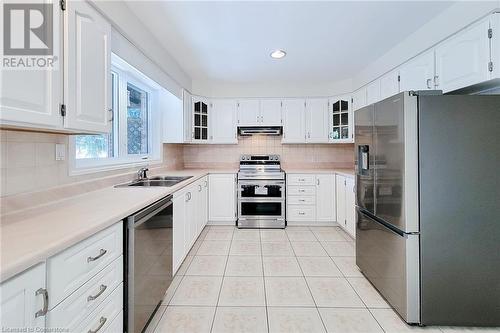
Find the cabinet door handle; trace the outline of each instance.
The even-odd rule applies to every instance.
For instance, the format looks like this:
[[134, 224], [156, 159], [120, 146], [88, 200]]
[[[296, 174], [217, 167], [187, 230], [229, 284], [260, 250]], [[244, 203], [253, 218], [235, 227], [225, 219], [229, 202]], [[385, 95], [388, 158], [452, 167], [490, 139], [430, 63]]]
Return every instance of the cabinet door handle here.
[[428, 89], [432, 89], [431, 83], [432, 81], [432, 79], [427, 79], [426, 84], [427, 82], [427, 87]]
[[318, 178], [316, 181], [317, 185], [320, 185], [320, 180]]
[[206, 189], [208, 186], [208, 181], [204, 181]]
[[198, 185], [199, 189], [198, 191], [201, 192], [202, 190], [202, 186], [200, 185]]
[[88, 333], [97, 333], [105, 324], [107, 320], [107, 318], [105, 317], [101, 317], [99, 321], [100, 322], [98, 327], [94, 330], [89, 330]]
[[440, 76], [436, 75], [434, 77], [434, 83], [437, 88], [439, 85], [439, 77]]
[[107, 286], [103, 284], [102, 283], [99, 289], [99, 292], [95, 295], [90, 295], [87, 297], [87, 301], [89, 302], [94, 300], [98, 298], [98, 297], [102, 295], [107, 288]]
[[114, 109], [110, 108], [107, 110], [111, 115], [109, 120], [107, 121], [112, 122], [113, 122], [114, 118], [114, 115], [113, 110]]
[[35, 292], [35, 296], [42, 295], [43, 295], [43, 308], [35, 313], [35, 318], [37, 318], [41, 316], [45, 316], [47, 314], [48, 308], [48, 291], [42, 287]]
[[93, 261], [97, 260], [103, 256], [107, 253], [107, 250], [103, 249], [100, 249], [100, 254], [94, 257], [88, 257], [87, 260], [88, 263]]

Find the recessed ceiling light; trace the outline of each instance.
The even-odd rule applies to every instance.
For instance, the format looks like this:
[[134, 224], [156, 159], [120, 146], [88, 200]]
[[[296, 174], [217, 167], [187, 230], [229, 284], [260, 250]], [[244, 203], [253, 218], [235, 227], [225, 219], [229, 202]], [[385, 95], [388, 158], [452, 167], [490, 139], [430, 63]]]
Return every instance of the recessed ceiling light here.
[[270, 54], [270, 56], [275, 59], [280, 59], [286, 56], [286, 52], [282, 50], [279, 49], [274, 51]]

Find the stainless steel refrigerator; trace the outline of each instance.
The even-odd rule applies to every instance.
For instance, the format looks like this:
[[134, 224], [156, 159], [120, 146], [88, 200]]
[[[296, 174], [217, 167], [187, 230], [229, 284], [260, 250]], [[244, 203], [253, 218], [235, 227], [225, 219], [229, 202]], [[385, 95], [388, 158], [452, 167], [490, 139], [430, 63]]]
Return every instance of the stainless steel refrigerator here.
[[356, 263], [366, 277], [380, 292], [403, 319], [410, 323], [429, 325], [500, 326], [500, 95], [443, 95], [438, 92], [404, 92], [355, 112], [356, 218]]

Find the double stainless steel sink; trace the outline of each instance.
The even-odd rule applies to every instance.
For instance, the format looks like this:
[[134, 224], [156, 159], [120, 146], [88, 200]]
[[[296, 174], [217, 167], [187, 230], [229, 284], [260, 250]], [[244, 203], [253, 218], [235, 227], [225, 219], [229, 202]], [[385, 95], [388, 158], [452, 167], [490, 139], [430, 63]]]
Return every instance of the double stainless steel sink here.
[[129, 183], [118, 185], [114, 187], [170, 187], [175, 185], [192, 177], [193, 176], [186, 176], [182, 177], [176, 176], [156, 176], [141, 180], [136, 180]]

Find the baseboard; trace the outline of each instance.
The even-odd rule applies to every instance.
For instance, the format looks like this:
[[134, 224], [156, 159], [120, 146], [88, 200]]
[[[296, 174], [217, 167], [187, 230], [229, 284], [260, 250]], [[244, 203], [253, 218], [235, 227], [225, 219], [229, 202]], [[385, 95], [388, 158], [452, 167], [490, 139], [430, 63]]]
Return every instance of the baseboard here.
[[341, 226], [336, 222], [332, 221], [287, 221], [287, 226], [308, 226], [312, 227], [317, 226], [326, 226], [337, 227]]
[[236, 226], [236, 221], [209, 221], [208, 220], [207, 225], [218, 226]]

